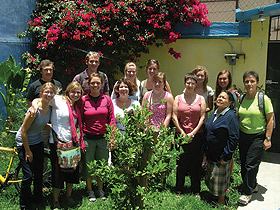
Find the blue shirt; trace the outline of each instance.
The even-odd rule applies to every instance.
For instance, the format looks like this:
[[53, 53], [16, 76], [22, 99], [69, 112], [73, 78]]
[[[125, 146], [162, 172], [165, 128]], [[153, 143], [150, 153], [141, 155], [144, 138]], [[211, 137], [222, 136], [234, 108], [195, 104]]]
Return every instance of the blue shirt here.
[[215, 162], [220, 162], [220, 160], [226, 161], [231, 160], [233, 152], [236, 148], [239, 137], [239, 123], [238, 119], [233, 110], [229, 110], [221, 113], [217, 117], [217, 111], [213, 112], [205, 124], [206, 132], [206, 139], [205, 150], [207, 158]]
[[[45, 115], [42, 114], [39, 108], [38, 111], [35, 117], [35, 118], [27, 132], [28, 140], [28, 144], [31, 145], [35, 145], [39, 143], [43, 142], [43, 137], [41, 136], [41, 132], [45, 126], [50, 120], [51, 112], [51, 107], [50, 107], [47, 114]], [[21, 132], [22, 124], [16, 135], [16, 138], [17, 146], [22, 146], [23, 143], [22, 142]], [[29, 108], [27, 112], [28, 113], [30, 108]]]

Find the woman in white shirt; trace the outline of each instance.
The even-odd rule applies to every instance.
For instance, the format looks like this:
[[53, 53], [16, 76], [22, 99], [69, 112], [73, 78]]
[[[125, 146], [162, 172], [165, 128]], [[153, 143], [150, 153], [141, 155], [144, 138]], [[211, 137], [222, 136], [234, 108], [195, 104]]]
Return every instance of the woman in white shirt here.
[[135, 108], [132, 106], [140, 106], [140, 103], [136, 100], [130, 98], [129, 96], [132, 96], [134, 93], [133, 85], [131, 81], [127, 78], [123, 78], [116, 82], [114, 89], [114, 92], [117, 98], [113, 99], [114, 112], [116, 120], [116, 125], [119, 130], [123, 133], [125, 132], [125, 129], [121, 123], [121, 119], [124, 118], [125, 113], [130, 110]]

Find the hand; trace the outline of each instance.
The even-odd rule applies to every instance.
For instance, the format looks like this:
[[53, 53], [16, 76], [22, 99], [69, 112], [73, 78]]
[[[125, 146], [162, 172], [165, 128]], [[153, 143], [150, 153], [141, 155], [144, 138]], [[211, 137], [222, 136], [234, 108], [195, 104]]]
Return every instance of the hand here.
[[271, 141], [266, 139], [265, 139], [263, 143], [263, 149], [266, 150], [270, 148], [271, 146]]
[[26, 162], [30, 162], [30, 164], [33, 160], [33, 153], [29, 150], [30, 151], [25, 151], [25, 160]]
[[32, 103], [32, 106], [31, 106], [29, 111], [30, 113], [31, 118], [32, 117], [36, 117], [36, 115], [38, 111], [38, 107], [34, 107]]
[[205, 168], [206, 168], [207, 164], [207, 159], [206, 155], [203, 156], [202, 167]]

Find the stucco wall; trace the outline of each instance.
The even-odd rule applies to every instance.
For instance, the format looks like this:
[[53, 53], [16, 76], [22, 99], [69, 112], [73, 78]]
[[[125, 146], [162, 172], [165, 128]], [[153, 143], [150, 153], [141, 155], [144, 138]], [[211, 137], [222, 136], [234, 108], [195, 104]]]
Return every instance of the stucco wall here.
[[[184, 87], [183, 80], [184, 75], [192, 70], [197, 65], [205, 65], [209, 72], [209, 85], [214, 89], [215, 87], [216, 77], [219, 71], [224, 69], [231, 70], [233, 74], [233, 83], [237, 85], [237, 87], [243, 88], [242, 77], [243, 73], [248, 70], [253, 70], [258, 72], [260, 76], [260, 84], [264, 84], [266, 72], [267, 54], [268, 41], [269, 19], [267, 18], [265, 22], [261, 23], [256, 20], [252, 22], [252, 33], [250, 38], [203, 38], [199, 39], [195, 38], [181, 39], [169, 46], [174, 48], [178, 52], [182, 53], [182, 58], [177, 60], [168, 54], [168, 50], [166, 46], [160, 47], [158, 48], [154, 46], [150, 48], [150, 53], [142, 55], [141, 60], [137, 62], [139, 79], [143, 81], [147, 76], [145, 72], [145, 64], [148, 59], [154, 58], [160, 61], [160, 71], [167, 73], [167, 79], [172, 89], [173, 94], [176, 95], [181, 93]], [[236, 60], [236, 66], [231, 66], [225, 58], [224, 53], [238, 53], [245, 54], [245, 61], [243, 56]]]

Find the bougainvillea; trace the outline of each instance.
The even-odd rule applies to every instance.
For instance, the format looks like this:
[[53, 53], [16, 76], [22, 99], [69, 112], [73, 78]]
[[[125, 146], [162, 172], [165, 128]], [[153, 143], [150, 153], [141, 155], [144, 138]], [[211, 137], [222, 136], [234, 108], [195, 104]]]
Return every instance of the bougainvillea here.
[[[20, 36], [25, 36], [29, 33], [33, 34], [36, 47], [33, 53], [38, 55], [42, 58], [48, 57], [56, 63], [56, 69], [67, 74], [74, 74], [81, 70], [84, 62], [85, 52], [90, 50], [101, 51], [106, 59], [103, 59], [102, 64], [106, 63], [103, 68], [107, 68], [113, 71], [123, 67], [124, 63], [128, 60], [135, 60], [142, 53], [148, 53], [148, 46], [155, 44], [158, 46], [175, 42], [180, 37], [179, 33], [173, 30], [174, 26], [179, 23], [189, 26], [192, 23], [199, 23], [205, 26], [210, 25], [207, 15], [208, 11], [205, 5], [196, 0], [110, 0], [104, 1], [98, 0], [92, 1], [62, 0], [64, 1], [46, 0], [42, 0], [37, 2], [37, 8], [31, 15], [32, 21], [28, 22], [28, 29]], [[31, 59], [38, 56], [31, 56], [26, 54], [25, 57], [31, 69], [38, 70], [38, 63], [32, 63]], [[169, 48], [168, 52], [176, 58], [180, 58], [181, 54], [176, 52], [173, 48]]]

